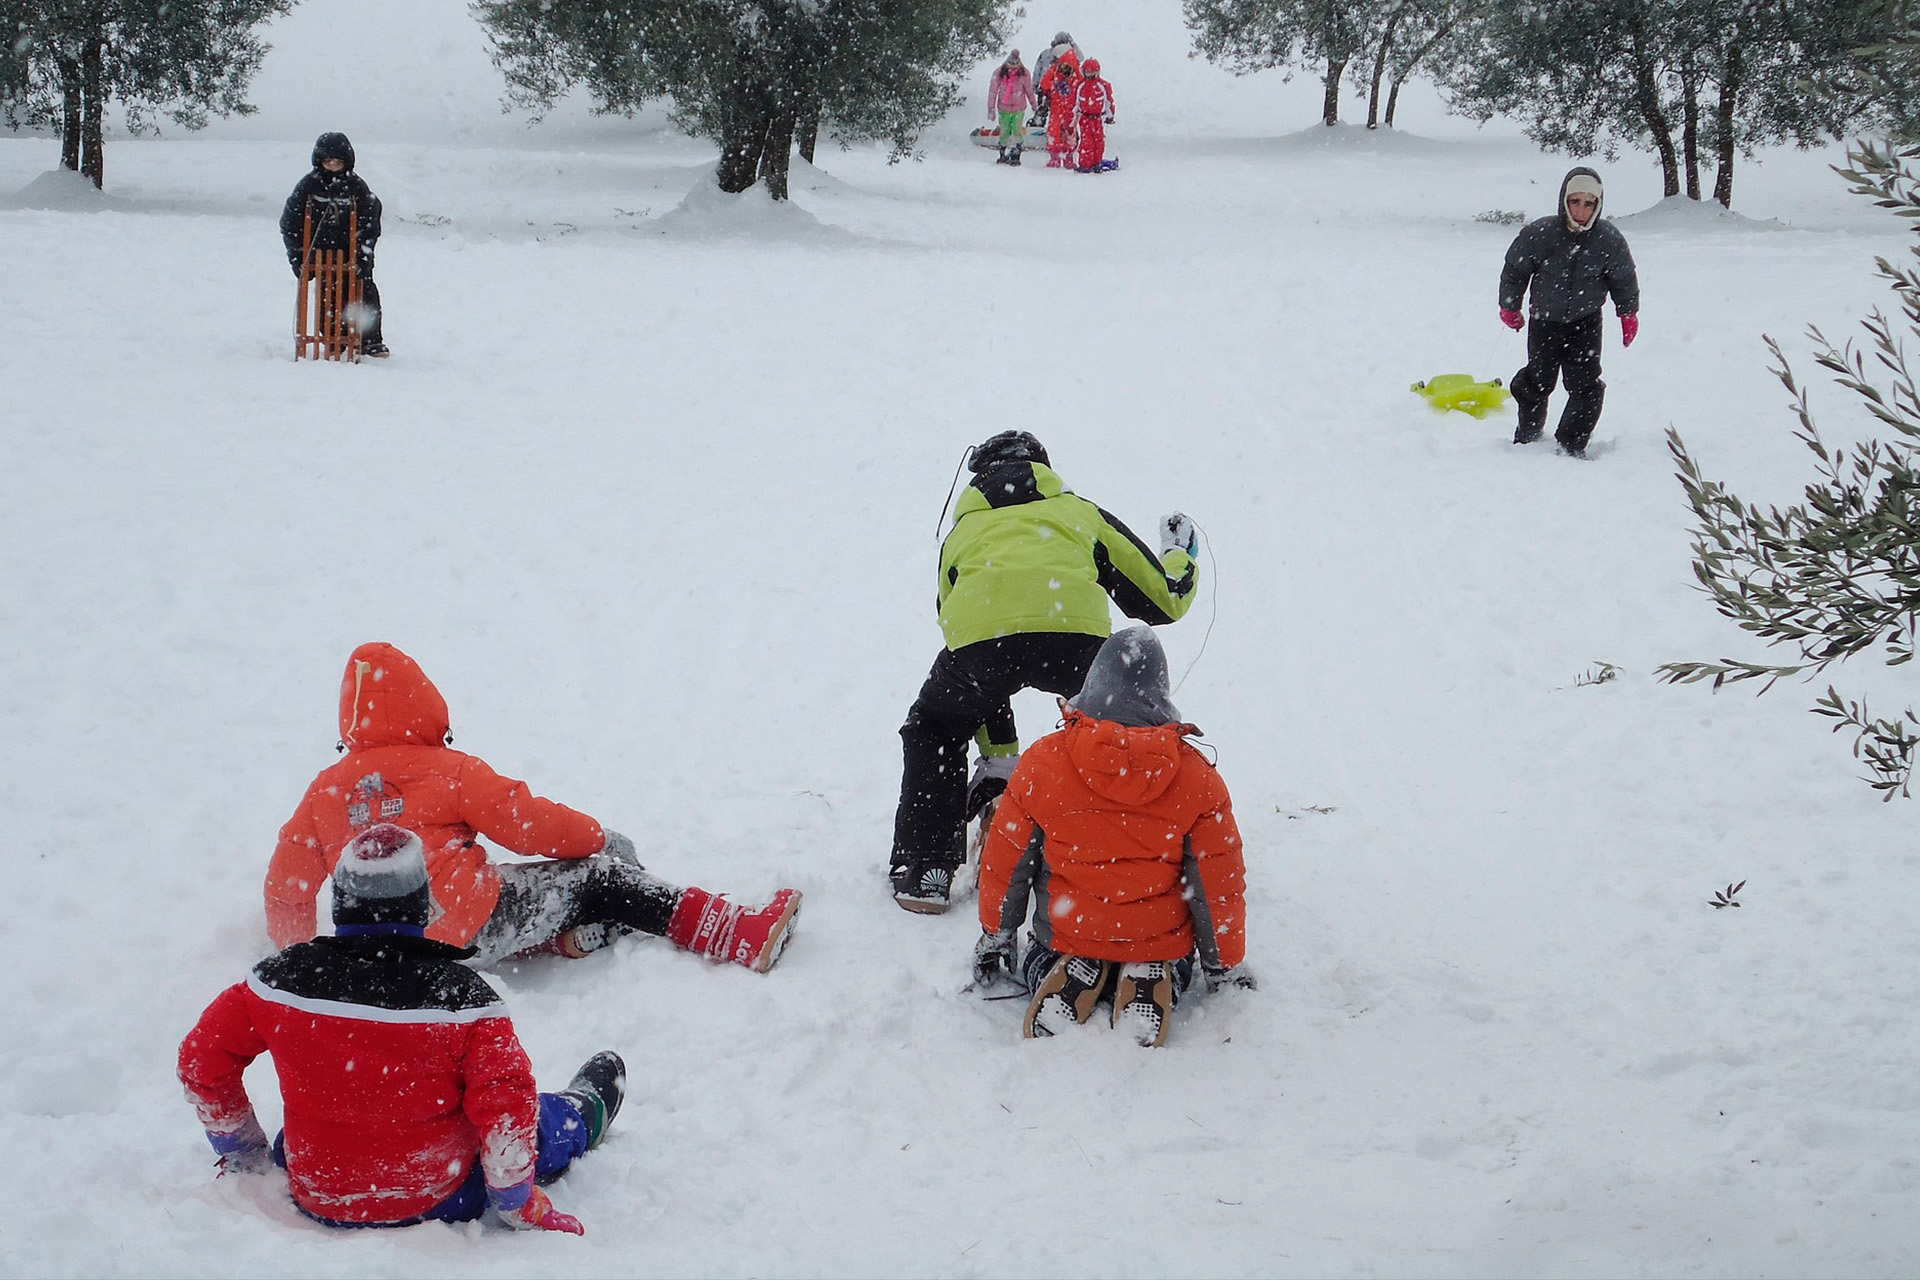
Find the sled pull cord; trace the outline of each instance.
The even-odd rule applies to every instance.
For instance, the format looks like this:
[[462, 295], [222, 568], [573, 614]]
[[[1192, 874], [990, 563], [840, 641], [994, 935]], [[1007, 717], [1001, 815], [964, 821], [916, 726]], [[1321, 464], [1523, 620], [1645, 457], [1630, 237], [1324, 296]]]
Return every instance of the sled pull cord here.
[[1177, 694], [1205, 651], [1217, 618], [1218, 589], [1219, 577], [1217, 557], [1213, 553], [1210, 540], [1204, 527], [1196, 523], [1195, 527], [1206, 545], [1209, 559], [1214, 565], [1212, 579], [1215, 585], [1210, 592], [1210, 617], [1200, 648], [1171, 690]]
[[957, 490], [958, 480], [959, 475], [966, 465], [974, 451], [974, 445], [968, 445], [964, 450], [955, 471], [948, 495], [942, 509], [936, 529], [937, 538], [943, 528], [948, 510], [952, 503], [954, 494]]

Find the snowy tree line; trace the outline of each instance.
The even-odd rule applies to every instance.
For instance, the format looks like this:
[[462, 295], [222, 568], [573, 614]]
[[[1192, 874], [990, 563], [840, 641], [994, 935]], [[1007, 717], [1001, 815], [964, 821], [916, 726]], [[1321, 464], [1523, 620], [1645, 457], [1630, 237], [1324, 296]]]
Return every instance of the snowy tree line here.
[[118, 104], [125, 127], [135, 134], [151, 129], [158, 115], [190, 129], [203, 127], [210, 114], [244, 114], [252, 110], [243, 96], [268, 47], [255, 31], [263, 20], [292, 8], [291, 0], [0, 0], [0, 119], [11, 127], [55, 127], [62, 135], [61, 166], [85, 175], [97, 186], [103, 185], [105, 127], [109, 108]]
[[[1499, 116], [1521, 120], [1532, 140], [1549, 150], [1614, 157], [1622, 147], [1654, 153], [1662, 168], [1665, 194], [1702, 198], [1702, 171], [1712, 161], [1714, 199], [1731, 206], [1735, 160], [1769, 144], [1817, 145], [1853, 130], [1911, 126], [1916, 16], [1906, 0], [1584, 0], [1579, 5], [1520, 0], [1183, 0], [1197, 53], [1242, 75], [1270, 67], [1313, 71], [1324, 85], [1322, 120], [1337, 124], [1343, 81], [1368, 90], [1368, 127], [1393, 124], [1398, 88], [1417, 70], [1438, 82], [1453, 111], [1483, 120]], [[1383, 121], [1379, 111], [1382, 79], [1392, 84]]]

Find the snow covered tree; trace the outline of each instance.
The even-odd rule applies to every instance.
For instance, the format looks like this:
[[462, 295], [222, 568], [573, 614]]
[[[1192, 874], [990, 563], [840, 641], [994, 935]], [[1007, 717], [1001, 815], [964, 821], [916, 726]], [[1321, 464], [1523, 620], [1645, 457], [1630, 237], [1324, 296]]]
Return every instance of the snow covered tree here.
[[911, 155], [919, 131], [960, 101], [959, 78], [1000, 47], [1007, 35], [1009, 0], [541, 0], [479, 0], [472, 9], [491, 34], [495, 61], [507, 79], [509, 103], [539, 111], [550, 107], [576, 83], [587, 87], [599, 112], [631, 113], [649, 99], [669, 98], [675, 123], [692, 135], [713, 138], [722, 149], [717, 179], [722, 190], [740, 192], [763, 180], [772, 199], [787, 199], [788, 165], [796, 134], [810, 159], [814, 136], [823, 128], [841, 142], [888, 141], [894, 160]]
[[55, 126], [62, 132], [62, 166], [83, 173], [98, 187], [104, 184], [105, 123], [109, 109], [118, 105], [130, 133], [150, 132], [161, 115], [191, 130], [204, 127], [210, 115], [251, 114], [244, 93], [268, 48], [255, 29], [268, 18], [289, 11], [295, 0], [0, 0], [0, 31], [11, 35], [6, 51], [0, 53], [0, 116], [11, 128]]
[[1340, 85], [1350, 66], [1376, 48], [1383, 34], [1388, 31], [1391, 12], [1401, 8], [1400, 0], [1183, 0], [1184, 20], [1193, 33], [1195, 52], [1239, 75], [1280, 67], [1289, 78], [1295, 68], [1319, 68], [1323, 85], [1322, 122], [1330, 126], [1338, 123]]
[[1525, 0], [1494, 0], [1477, 16], [1455, 46], [1442, 78], [1454, 110], [1484, 120], [1499, 115], [1522, 119], [1530, 137], [1549, 150], [1614, 157], [1622, 145], [1654, 151], [1662, 167], [1665, 194], [1699, 197], [1701, 156], [1710, 147], [1717, 165], [1714, 198], [1730, 207], [1735, 157], [1782, 141], [1805, 147], [1838, 137], [1871, 109], [1863, 94], [1834, 91], [1852, 77], [1856, 49], [1871, 40], [1874, 28], [1857, 0], [1595, 0], [1576, 6], [1540, 6]]
[[[1699, 522], [1693, 536], [1694, 574], [1721, 614], [1770, 644], [1797, 647], [1800, 662], [1773, 664], [1730, 659], [1664, 664], [1660, 672], [1670, 682], [1765, 680], [1762, 693], [1781, 677], [1816, 673], [1856, 653], [1883, 648], [1890, 666], [1912, 661], [1920, 625], [1920, 393], [1903, 344], [1920, 336], [1920, 243], [1902, 265], [1879, 258], [1879, 272], [1898, 296], [1903, 322], [1897, 323], [1877, 310], [1863, 324], [1872, 361], [1850, 343], [1838, 349], [1815, 330], [1816, 363], [1896, 437], [1834, 449], [1820, 439], [1804, 392], [1771, 338], [1775, 372], [1791, 395], [1800, 425], [1795, 434], [1813, 454], [1818, 479], [1804, 488], [1805, 502], [1781, 508], [1752, 506], [1705, 476], [1676, 431], [1668, 434], [1686, 496]], [[1863, 700], [1847, 700], [1831, 684], [1812, 710], [1855, 732], [1854, 755], [1864, 760], [1883, 799], [1909, 795], [1920, 717], [1910, 708], [1897, 718], [1874, 718]], [[1897, 149], [1866, 144], [1851, 153], [1853, 167], [1844, 171], [1854, 190], [1905, 219], [1920, 234], [1920, 146]]]

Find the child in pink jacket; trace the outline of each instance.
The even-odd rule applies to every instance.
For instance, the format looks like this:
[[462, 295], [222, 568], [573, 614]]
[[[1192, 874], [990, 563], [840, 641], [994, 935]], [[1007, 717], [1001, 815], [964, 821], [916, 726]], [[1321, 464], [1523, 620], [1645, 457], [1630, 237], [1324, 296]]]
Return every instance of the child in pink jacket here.
[[991, 77], [988, 104], [990, 118], [997, 118], [999, 145], [998, 163], [1019, 166], [1026, 132], [1026, 114], [1036, 103], [1031, 76], [1022, 62], [1019, 50], [1014, 49]]

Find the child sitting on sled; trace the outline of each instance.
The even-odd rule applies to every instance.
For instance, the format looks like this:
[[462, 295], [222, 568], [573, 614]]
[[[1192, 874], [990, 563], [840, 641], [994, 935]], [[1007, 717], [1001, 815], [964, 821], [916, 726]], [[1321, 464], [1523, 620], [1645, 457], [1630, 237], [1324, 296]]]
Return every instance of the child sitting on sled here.
[[[1111, 1021], [1148, 1047], [1165, 1043], [1175, 1002], [1191, 982], [1196, 956], [1209, 991], [1228, 984], [1251, 989], [1256, 984], [1244, 965], [1244, 861], [1229, 794], [1214, 767], [1185, 739], [1198, 733], [1171, 703], [1165, 654], [1151, 629], [1137, 626], [1112, 635], [1099, 650], [1080, 693], [1065, 704], [1065, 726], [1032, 746], [1020, 758], [994, 816], [980, 871], [979, 913], [983, 932], [973, 958], [976, 985], [1011, 980], [1032, 995], [1022, 1027], [1025, 1037], [1050, 1036], [1069, 1023], [1084, 1023], [1101, 1002], [1111, 1002]], [[1031, 901], [1031, 942], [1016, 960], [1017, 933]]]

